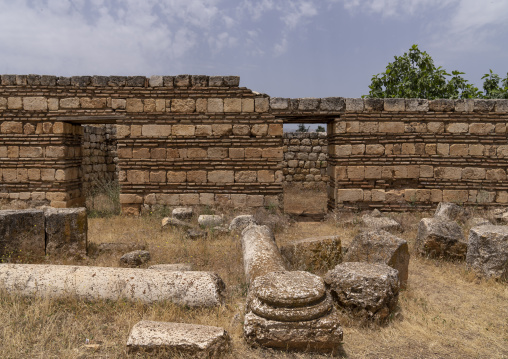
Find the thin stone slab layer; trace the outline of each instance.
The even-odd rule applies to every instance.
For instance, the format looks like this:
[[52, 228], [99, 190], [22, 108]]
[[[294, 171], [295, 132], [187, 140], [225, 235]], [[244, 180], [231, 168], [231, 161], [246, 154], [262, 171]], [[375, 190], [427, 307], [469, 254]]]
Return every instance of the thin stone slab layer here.
[[503, 226], [485, 225], [470, 229], [466, 259], [466, 266], [471, 269], [479, 275], [488, 278], [492, 278], [504, 281], [508, 281], [508, 226]]
[[5, 262], [19, 257], [24, 258], [45, 257], [45, 220], [43, 210], [27, 209], [29, 210], [0, 210], [0, 256]]
[[223, 328], [211, 326], [181, 323], [149, 321], [144, 320], [135, 324], [130, 333], [127, 342], [127, 347], [130, 353], [141, 350], [150, 351], [161, 349], [169, 350], [173, 354], [191, 356], [197, 358], [219, 358], [228, 352], [231, 339], [229, 335]]
[[0, 287], [7, 291], [29, 296], [50, 297], [54, 298], [63, 297], [75, 297], [79, 299], [92, 300], [106, 299], [113, 300], [137, 300], [149, 303], [166, 300], [181, 305], [192, 307], [211, 307], [221, 305], [224, 301], [224, 295], [225, 285], [219, 276], [210, 272], [189, 272], [124, 268], [51, 265], [19, 264], [0, 264]]

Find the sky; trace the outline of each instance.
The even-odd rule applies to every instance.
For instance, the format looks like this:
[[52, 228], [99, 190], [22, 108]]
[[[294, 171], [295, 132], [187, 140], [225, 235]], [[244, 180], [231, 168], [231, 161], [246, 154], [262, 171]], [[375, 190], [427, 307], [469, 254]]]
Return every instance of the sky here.
[[0, 74], [42, 74], [62, 76], [87, 75], [174, 75], [182, 74], [240, 75], [242, 86], [275, 97], [358, 97], [367, 94], [372, 76], [383, 71], [395, 55], [400, 56], [414, 44], [431, 55], [437, 65], [449, 71], [458, 70], [465, 72], [464, 77], [481, 88], [481, 76], [491, 69], [505, 78], [508, 69], [508, 0], [109, 0], [0, 0]]

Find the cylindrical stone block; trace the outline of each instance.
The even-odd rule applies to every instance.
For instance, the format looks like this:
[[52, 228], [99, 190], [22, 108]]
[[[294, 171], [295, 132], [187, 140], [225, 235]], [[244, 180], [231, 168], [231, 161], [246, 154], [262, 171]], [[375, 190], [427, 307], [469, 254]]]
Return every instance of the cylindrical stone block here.
[[211, 307], [223, 304], [225, 286], [221, 278], [216, 274], [209, 272], [185, 272], [123, 268], [50, 265], [18, 264], [0, 264], [0, 287], [8, 292], [19, 293], [23, 295], [58, 298], [71, 296], [79, 299], [92, 300], [106, 299], [113, 300], [125, 299], [130, 300], [137, 300], [148, 303], [167, 300], [177, 304], [192, 307]]

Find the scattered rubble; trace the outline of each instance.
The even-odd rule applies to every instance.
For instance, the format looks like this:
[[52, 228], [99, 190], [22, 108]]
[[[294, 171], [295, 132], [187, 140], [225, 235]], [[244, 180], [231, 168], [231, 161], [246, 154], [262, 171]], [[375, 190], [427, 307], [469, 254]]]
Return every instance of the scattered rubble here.
[[137, 267], [146, 263], [150, 260], [150, 254], [148, 251], [144, 250], [137, 250], [124, 254], [120, 259], [120, 264], [127, 267], [133, 267], [131, 268]]
[[467, 247], [467, 243], [461, 228], [455, 221], [445, 221], [435, 218], [424, 218], [419, 222], [416, 243], [416, 248], [419, 253], [425, 255], [432, 257], [445, 257], [459, 259], [465, 258]]
[[172, 210], [172, 217], [176, 219], [183, 220], [187, 220], [192, 218], [193, 212], [193, 208], [189, 207], [179, 207]]

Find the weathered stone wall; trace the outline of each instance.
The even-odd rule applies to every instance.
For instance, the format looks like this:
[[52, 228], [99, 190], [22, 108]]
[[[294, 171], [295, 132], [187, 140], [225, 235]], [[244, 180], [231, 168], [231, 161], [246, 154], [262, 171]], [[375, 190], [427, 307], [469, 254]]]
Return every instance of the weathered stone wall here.
[[269, 114], [269, 98], [239, 86], [239, 78], [232, 76], [155, 76], [151, 77], [89, 76], [71, 77], [2, 75], [0, 90], [0, 151], [1, 171], [0, 190], [4, 198], [48, 200], [52, 206], [67, 207], [83, 203], [83, 186], [80, 171], [83, 161], [81, 147], [84, 123], [116, 123], [117, 132], [119, 183], [121, 187], [120, 202], [125, 213], [138, 213], [142, 206], [229, 203], [238, 206], [261, 206], [280, 202], [282, 191], [282, 121]]
[[116, 126], [111, 124], [103, 125], [83, 125], [83, 132], [81, 177], [83, 181], [83, 190], [85, 194], [100, 184], [118, 180], [118, 175], [116, 163], [118, 159], [117, 158]]
[[315, 184], [328, 182], [329, 178], [327, 174], [328, 149], [327, 134], [324, 132], [309, 132], [305, 133], [293, 132], [288, 132], [284, 134], [284, 159], [282, 166], [285, 184], [300, 183]]

